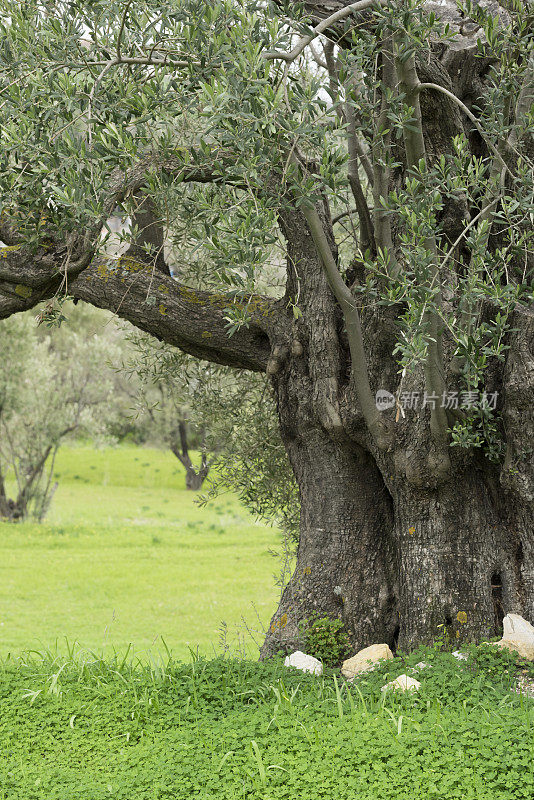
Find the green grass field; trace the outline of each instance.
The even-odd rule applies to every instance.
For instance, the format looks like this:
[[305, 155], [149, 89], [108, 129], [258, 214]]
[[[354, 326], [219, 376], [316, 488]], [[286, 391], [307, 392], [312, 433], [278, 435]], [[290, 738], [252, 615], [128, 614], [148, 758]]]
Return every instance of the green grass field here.
[[[235, 650], [245, 632], [242, 616], [253, 631], [259, 628], [256, 611], [263, 624], [267, 624], [276, 604], [277, 592], [273, 578], [278, 566], [269, 551], [280, 548], [277, 530], [256, 523], [232, 495], [222, 496], [200, 509], [193, 493], [185, 491], [183, 468], [169, 452], [135, 447], [97, 449], [83, 446], [62, 448], [55, 467], [59, 487], [44, 525], [0, 523], [0, 655], [32, 648], [65, 646], [65, 638], [98, 652], [124, 651], [130, 642], [141, 659], [163, 649], [162, 638], [177, 658], [190, 658], [190, 648], [211, 656], [220, 651], [221, 622], [228, 625], [227, 643]], [[258, 652], [250, 635], [245, 635], [247, 655], [255, 657]]]

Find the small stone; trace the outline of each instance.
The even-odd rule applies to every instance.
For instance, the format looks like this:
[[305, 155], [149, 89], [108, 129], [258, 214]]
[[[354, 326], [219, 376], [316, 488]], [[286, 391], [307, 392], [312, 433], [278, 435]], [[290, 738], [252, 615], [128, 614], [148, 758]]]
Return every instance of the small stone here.
[[406, 691], [418, 691], [421, 685], [422, 684], [418, 681], [405, 674], [402, 674], [392, 681], [382, 687], [382, 692], [385, 692], [389, 690], [397, 691], [398, 690], [405, 692]]
[[466, 660], [468, 659], [468, 655], [459, 651], [454, 651], [453, 653], [452, 651], [452, 656], [456, 658], [458, 660]]
[[343, 676], [350, 680], [354, 678], [356, 674], [367, 671], [374, 668], [379, 661], [386, 659], [393, 659], [393, 654], [387, 644], [375, 644], [359, 651], [356, 655], [344, 661], [341, 670]]
[[430, 666], [428, 663], [424, 662], [420, 662], [415, 665], [415, 669], [424, 669], [429, 667]]
[[284, 663], [285, 666], [290, 666], [305, 672], [309, 672], [316, 675], [321, 675], [323, 672], [323, 667], [321, 662], [317, 659], [300, 651], [296, 651], [285, 658]]

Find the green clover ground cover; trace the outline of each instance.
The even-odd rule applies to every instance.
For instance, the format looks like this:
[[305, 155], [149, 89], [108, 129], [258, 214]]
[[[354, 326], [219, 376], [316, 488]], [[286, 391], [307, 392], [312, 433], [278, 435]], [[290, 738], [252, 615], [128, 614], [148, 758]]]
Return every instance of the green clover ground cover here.
[[[243, 798], [258, 800], [299, 800], [304, 797], [351, 800], [530, 800], [534, 794], [534, 702], [511, 692], [510, 657], [485, 653], [480, 658], [458, 663], [452, 656], [434, 649], [394, 659], [358, 681], [351, 689], [331, 672], [320, 678], [285, 669], [280, 662], [262, 663], [220, 659], [182, 664], [168, 660], [157, 667], [72, 653], [69, 658], [45, 654], [5, 660], [0, 669], [0, 799], [5, 800], [172, 800]], [[424, 684], [418, 695], [381, 695], [380, 686], [423, 659], [432, 666], [417, 675]]]

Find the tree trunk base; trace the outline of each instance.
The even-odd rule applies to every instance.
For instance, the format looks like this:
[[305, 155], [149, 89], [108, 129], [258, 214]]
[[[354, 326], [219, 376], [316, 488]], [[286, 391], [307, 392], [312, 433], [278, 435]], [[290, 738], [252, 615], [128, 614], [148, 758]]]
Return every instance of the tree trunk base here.
[[320, 454], [308, 439], [308, 458], [298, 460], [302, 503], [301, 532], [295, 571], [283, 594], [279, 607], [272, 619], [260, 657], [269, 657], [281, 650], [285, 652], [302, 648], [300, 624], [314, 614], [342, 619], [353, 651], [377, 640], [393, 643], [397, 626], [395, 574], [396, 569], [392, 535], [393, 530], [391, 500], [375, 464], [367, 454], [334, 444], [327, 436], [319, 438]]
[[[336, 479], [333, 484], [325, 470], [314, 482], [301, 481], [303, 521], [296, 568], [273, 618], [260, 657], [304, 648], [299, 624], [315, 613], [343, 620], [350, 641], [348, 656], [373, 643], [387, 642], [393, 650], [407, 651], [443, 638], [456, 648], [469, 641], [480, 642], [502, 634], [502, 618], [511, 611], [534, 620], [532, 509], [495, 491], [495, 484], [483, 473], [465, 473], [435, 490], [408, 490], [405, 485], [395, 496], [392, 508], [376, 465], [363, 455], [345, 457], [338, 450]], [[339, 475], [344, 463], [346, 473]]]
[[516, 612], [530, 619], [534, 617], [532, 589], [525, 580], [525, 553], [532, 538], [532, 512], [529, 525], [519, 504], [497, 493], [491, 480], [479, 474], [462, 474], [433, 493], [401, 494], [396, 501], [396, 538], [399, 555], [399, 647], [408, 650], [419, 644], [431, 642], [444, 634], [456, 642], [479, 641], [501, 635], [503, 617], [510, 612]]

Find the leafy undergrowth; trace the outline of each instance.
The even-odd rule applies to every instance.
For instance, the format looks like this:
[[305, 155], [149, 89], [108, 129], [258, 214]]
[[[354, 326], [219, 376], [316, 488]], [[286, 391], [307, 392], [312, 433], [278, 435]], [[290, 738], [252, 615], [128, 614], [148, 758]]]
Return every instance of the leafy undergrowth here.
[[[319, 678], [284, 668], [280, 662], [260, 663], [222, 659], [181, 664], [171, 660], [157, 666], [133, 664], [126, 659], [104, 660], [79, 653], [69, 658], [38, 653], [0, 664], [0, 799], [5, 800], [161, 800], [245, 798], [260, 800], [338, 798], [345, 800], [470, 800], [519, 800], [533, 797], [534, 702], [512, 692], [517, 668], [511, 655], [481, 650], [464, 663], [437, 649], [419, 651], [386, 663], [350, 687], [331, 672]], [[418, 694], [381, 694], [381, 685], [424, 660], [429, 666], [416, 674], [423, 684]]]

